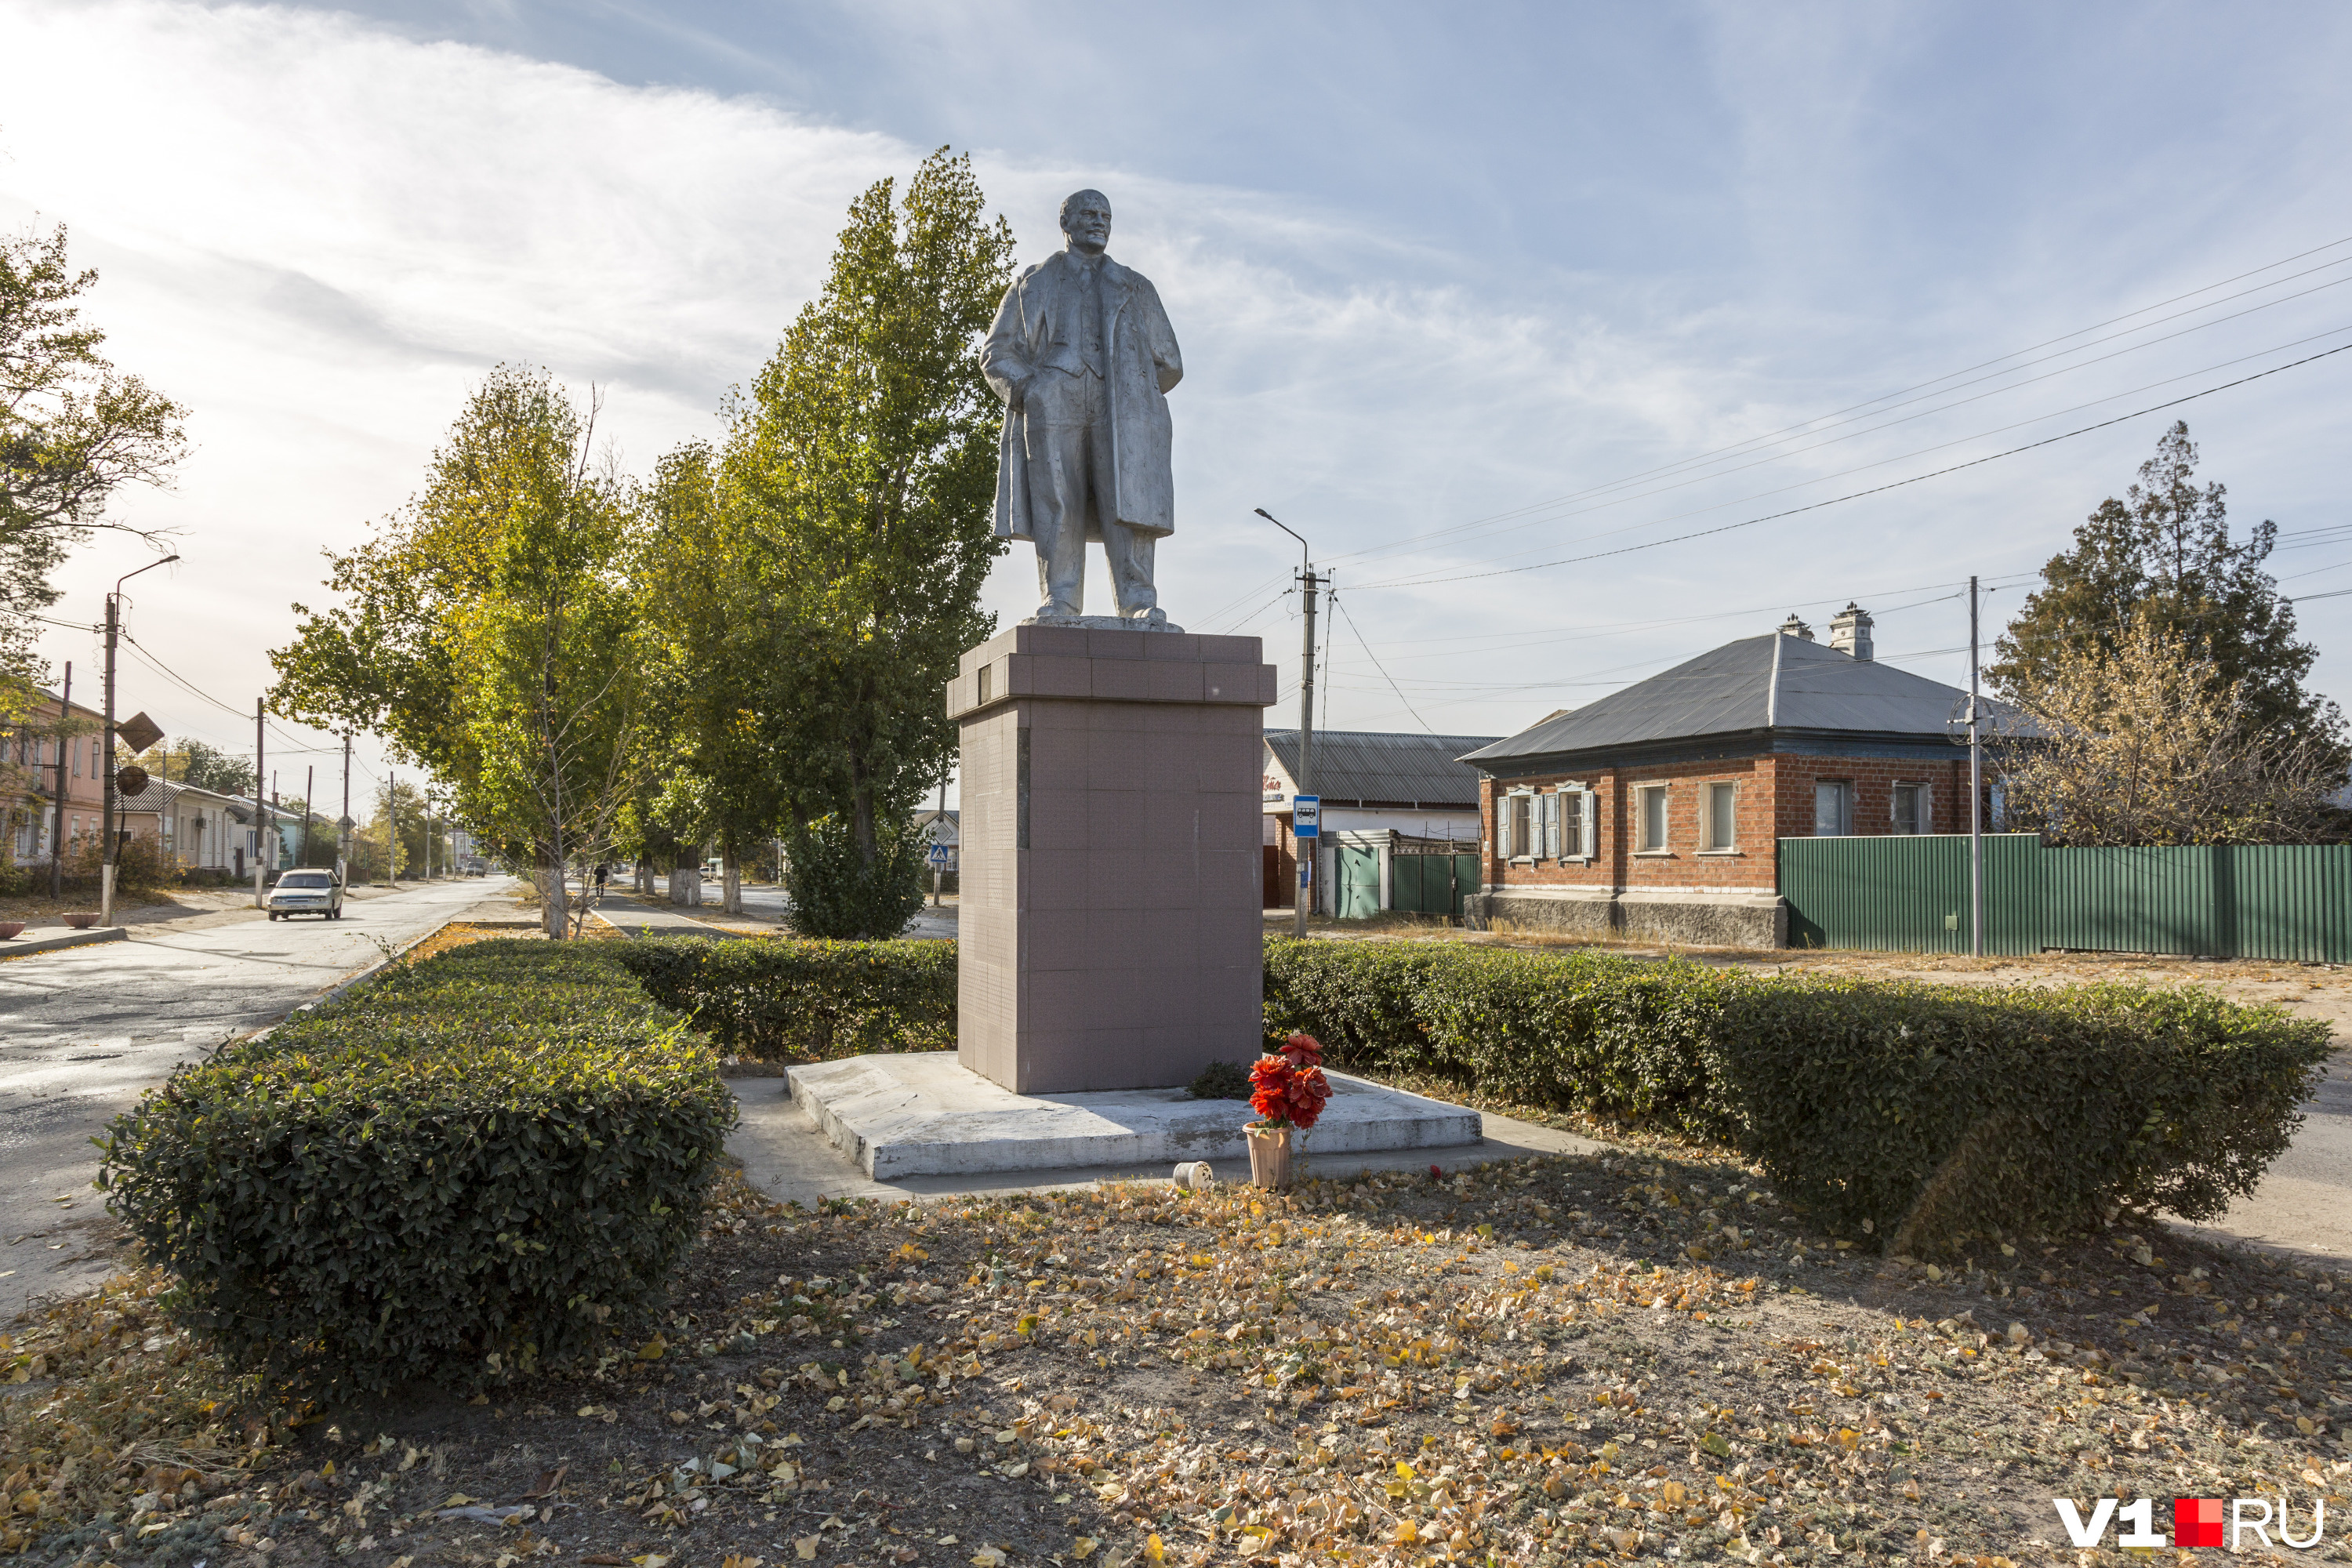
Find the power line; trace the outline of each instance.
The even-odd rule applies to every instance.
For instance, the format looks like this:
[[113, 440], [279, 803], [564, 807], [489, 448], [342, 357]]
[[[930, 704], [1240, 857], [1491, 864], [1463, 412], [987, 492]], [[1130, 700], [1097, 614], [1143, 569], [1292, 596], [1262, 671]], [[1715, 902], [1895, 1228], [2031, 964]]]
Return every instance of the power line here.
[[1356, 559], [1377, 552], [1385, 552], [1406, 544], [1496, 522], [1503, 522], [1570, 501], [1605, 493], [1644, 479], [1669, 475], [1765, 445], [1811, 432], [1816, 426], [1926, 390], [1963, 376], [2124, 321], [2308, 258], [2352, 243], [2352, 237], [2347, 237], [2140, 309], [1992, 359], [1772, 431], [1685, 458], [1637, 472], [1619, 479], [1434, 531], [1337, 558], [1340, 560]]
[[[1414, 720], [1427, 732], [1434, 734], [1435, 731], [1418, 712], [1394, 679], [1381, 663], [1338, 595], [1334, 592], [1329, 598], [1329, 603], [1348, 622], [1360, 647]], [[1326, 673], [1328, 680], [1328, 664], [1327, 655]]]
[[1923, 474], [1730, 524], [1577, 557], [1447, 576], [1397, 580], [1356, 585], [1359, 590], [1428, 585], [1488, 578], [1621, 555], [1720, 534], [1900, 489], [2017, 455], [2182, 405], [2352, 350], [2352, 344], [2345, 344], [2191, 394], [2029, 443]]

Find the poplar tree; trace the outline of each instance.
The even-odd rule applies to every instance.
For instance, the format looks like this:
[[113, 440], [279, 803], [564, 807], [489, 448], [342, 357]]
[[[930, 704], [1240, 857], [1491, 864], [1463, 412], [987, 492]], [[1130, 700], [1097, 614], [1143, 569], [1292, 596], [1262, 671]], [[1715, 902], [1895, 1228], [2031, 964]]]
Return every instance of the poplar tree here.
[[753, 599], [782, 632], [767, 651], [756, 720], [793, 849], [795, 904], [815, 935], [894, 935], [919, 900], [921, 847], [910, 826], [912, 810], [945, 775], [957, 740], [941, 699], [961, 654], [994, 629], [977, 600], [1000, 543], [992, 528], [1000, 408], [979, 371], [979, 347], [1012, 275], [1013, 237], [1003, 218], [990, 224], [969, 160], [941, 150], [926, 160], [899, 194], [886, 178], [853, 202], [823, 292], [802, 311], [746, 395], [730, 404], [717, 491]]

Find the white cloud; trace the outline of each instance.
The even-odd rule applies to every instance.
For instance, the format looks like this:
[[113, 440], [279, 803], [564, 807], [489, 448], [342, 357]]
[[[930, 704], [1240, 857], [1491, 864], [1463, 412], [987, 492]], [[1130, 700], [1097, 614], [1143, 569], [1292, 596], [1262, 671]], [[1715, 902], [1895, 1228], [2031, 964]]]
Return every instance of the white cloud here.
[[[629, 467], [713, 426], [719, 397], [751, 374], [821, 279], [845, 204], [873, 179], [908, 174], [929, 146], [882, 132], [845, 130], [761, 99], [637, 85], [483, 47], [418, 41], [345, 16], [293, 8], [0, 1], [0, 34], [27, 58], [93, 62], [90, 68], [12, 75], [0, 124], [0, 223], [68, 222], [79, 260], [104, 273], [90, 307], [118, 362], [192, 405], [198, 449], [173, 494], [131, 499], [126, 513], [182, 530], [184, 563], [145, 579], [134, 624], [145, 644], [199, 685], [241, 707], [268, 682], [267, 649], [290, 635], [289, 600], [317, 600], [320, 547], [346, 547], [406, 497], [469, 384], [499, 360], [544, 364], [574, 387], [596, 381]], [[2293, 213], [2228, 233], [2200, 208], [2198, 245], [2163, 252], [2151, 218], [2078, 275], [2050, 264], [2083, 230], [2055, 200], [1979, 248], [1995, 259], [1940, 275], [1878, 265], [1875, 201], [1915, 220], [1895, 247], [1915, 258], [1934, 238], [1884, 186], [1893, 102], [1938, 56], [1918, 35], [1868, 27], [1813, 47], [1803, 29], [1733, 19], [1716, 37], [1741, 194], [1722, 206], [1718, 249], [1602, 274], [1502, 245], [1437, 248], [1385, 214], [1024, 147], [978, 149], [982, 184], [1013, 222], [1025, 261], [1045, 254], [1059, 197], [1083, 184], [1108, 189], [1120, 217], [1113, 250], [1158, 281], [1184, 346], [1189, 377], [1176, 394], [1180, 534], [1161, 553], [1165, 603], [1181, 622], [1272, 598], [1297, 557], [1249, 509], [1264, 504], [1334, 556], [1601, 485], [2284, 254], [2311, 232]], [[2128, 476], [2148, 442], [2130, 431], [1784, 529], [1544, 574], [1353, 598], [1353, 613], [1402, 679], [1528, 684], [1663, 663], [1811, 607], [1862, 591], [2037, 565], [2063, 528]], [[1342, 564], [1341, 584], [1438, 572], [1734, 499], [2059, 405], [2024, 395], [2007, 404], [1654, 500]], [[2282, 475], [2247, 504], [2289, 518], [2327, 492], [2306, 449], [2328, 406], [2285, 395], [2215, 423], [2214, 472]], [[1504, 730], [1598, 688], [1478, 693], [1431, 685], [1422, 712], [1449, 731]], [[1432, 637], [1756, 610], [1753, 616], [1560, 644], [1436, 644]], [[1410, 723], [1344, 633], [1334, 654], [1340, 724]], [[135, 679], [125, 700], [175, 725], [241, 744], [237, 721]], [[94, 618], [103, 585], [138, 558], [101, 542], [68, 571], [67, 616]], [[1034, 602], [1025, 550], [992, 580], [990, 607], [1015, 616]], [[1887, 651], [1948, 644], [1949, 605], [1931, 631], [1881, 627]], [[1252, 625], [1288, 667], [1297, 637], [1273, 612]], [[2097, 391], [2200, 362], [2192, 344], [2158, 369], [2121, 367]], [[1631, 189], [1635, 172], [1565, 169], [1561, 178]], [[60, 632], [51, 649], [89, 668], [89, 639]], [[940, 82], [966, 109], [982, 89]]]

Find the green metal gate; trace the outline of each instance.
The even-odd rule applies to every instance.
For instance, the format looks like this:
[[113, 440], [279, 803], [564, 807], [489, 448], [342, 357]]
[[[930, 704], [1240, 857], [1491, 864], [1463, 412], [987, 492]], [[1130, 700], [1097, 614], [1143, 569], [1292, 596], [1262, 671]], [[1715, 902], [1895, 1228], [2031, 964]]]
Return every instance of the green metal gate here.
[[1478, 891], [1478, 856], [1475, 853], [1398, 853], [1391, 857], [1391, 907], [1396, 910], [1460, 916], [1465, 896]]
[[[2215, 846], [2153, 847], [2045, 847], [2032, 835], [1988, 835], [1985, 839], [1986, 952], [2025, 954], [2049, 948], [2313, 962], [2352, 962], [2352, 846]], [[1969, 839], [1963, 835], [1780, 839], [1778, 847], [1780, 889], [1790, 908], [1789, 941], [1792, 946], [1924, 952], [1969, 952]]]
[[1337, 846], [1336, 914], [1340, 919], [1366, 918], [1381, 913], [1380, 854], [1376, 848], [1342, 844]]

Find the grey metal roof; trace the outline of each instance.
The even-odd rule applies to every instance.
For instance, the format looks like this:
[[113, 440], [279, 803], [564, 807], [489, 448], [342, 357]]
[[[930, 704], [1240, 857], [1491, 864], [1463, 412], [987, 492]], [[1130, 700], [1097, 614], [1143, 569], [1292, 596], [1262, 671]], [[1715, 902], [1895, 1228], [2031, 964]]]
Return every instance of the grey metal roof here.
[[[1461, 762], [1462, 753], [1495, 743], [1495, 737], [1317, 731], [1313, 740], [1312, 792], [1328, 801], [1356, 800], [1422, 806], [1476, 807], [1478, 798], [1479, 773]], [[1291, 781], [1297, 780], [1299, 759], [1298, 730], [1265, 730], [1265, 743]]]
[[1859, 659], [1825, 645], [1777, 632], [1731, 642], [1580, 708], [1553, 715], [1517, 734], [1463, 757], [1469, 763], [1557, 753], [1576, 752], [1760, 731], [1789, 731], [1943, 739], [1965, 692], [1875, 660]]

